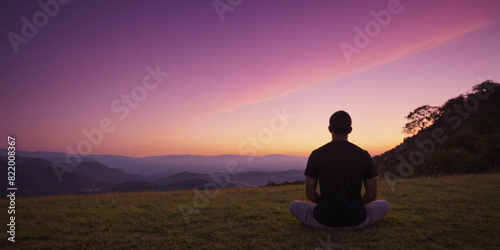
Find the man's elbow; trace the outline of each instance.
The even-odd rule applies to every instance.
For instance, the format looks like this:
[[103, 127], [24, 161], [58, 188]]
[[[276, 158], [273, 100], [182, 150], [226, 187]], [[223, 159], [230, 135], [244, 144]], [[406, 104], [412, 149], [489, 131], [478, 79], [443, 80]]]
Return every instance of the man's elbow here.
[[312, 196], [310, 192], [306, 192], [306, 196], [308, 200], [312, 201], [314, 198], [313, 194]]
[[373, 201], [377, 198], [377, 193], [371, 193], [367, 192], [367, 194], [366, 192], [363, 198], [365, 199], [363, 199], [365, 204]]
[[306, 196], [310, 201], [315, 202], [316, 202], [316, 192], [306, 192]]

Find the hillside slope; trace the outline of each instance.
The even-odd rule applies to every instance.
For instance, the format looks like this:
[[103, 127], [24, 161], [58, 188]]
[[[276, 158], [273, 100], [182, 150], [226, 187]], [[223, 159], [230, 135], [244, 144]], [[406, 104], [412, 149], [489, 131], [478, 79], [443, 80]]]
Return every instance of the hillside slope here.
[[[379, 198], [390, 201], [391, 210], [387, 216], [377, 223], [366, 229], [350, 232], [328, 232], [310, 228], [303, 225], [288, 212], [288, 204], [294, 200], [305, 200], [304, 185], [272, 187], [226, 189], [211, 193], [187, 191], [108, 194], [30, 198], [16, 199], [16, 243], [9, 243], [5, 237], [0, 239], [3, 249], [61, 248], [68, 249], [187, 249], [212, 249], [216, 248], [233, 249], [267, 248], [272, 249], [344, 249], [359, 248], [396, 249], [500, 249], [500, 228], [497, 223], [500, 219], [498, 189], [500, 182], [500, 174], [443, 177], [439, 178], [415, 178], [400, 182], [393, 193], [385, 181], [379, 181]], [[195, 209], [192, 214], [188, 213], [182, 214], [178, 208], [180, 204]], [[0, 212], [0, 221], [6, 224], [8, 214]], [[8, 207], [8, 201], [0, 199], [0, 207]]]
[[431, 176], [477, 173], [488, 173], [497, 172], [500, 162], [500, 84], [487, 81], [473, 87], [472, 92], [464, 94], [449, 100], [440, 107], [433, 113], [437, 118], [433, 124], [421, 130], [415, 135], [405, 139], [401, 144], [379, 156], [374, 157], [374, 161], [380, 173], [391, 179], [398, 179], [404, 177]]

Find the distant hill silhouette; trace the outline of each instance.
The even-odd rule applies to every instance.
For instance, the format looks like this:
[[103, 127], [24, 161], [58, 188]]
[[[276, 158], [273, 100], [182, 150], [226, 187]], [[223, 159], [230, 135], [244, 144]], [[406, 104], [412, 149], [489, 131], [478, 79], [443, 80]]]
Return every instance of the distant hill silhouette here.
[[[15, 188], [17, 186], [16, 197], [32, 197], [53, 195], [84, 194], [103, 192], [115, 184], [107, 181], [101, 180], [82, 174], [77, 171], [68, 172], [64, 172], [62, 176], [63, 181], [60, 182], [50, 162], [39, 158], [27, 158], [16, 156], [16, 171]], [[0, 185], [7, 188], [7, 171], [0, 171]], [[7, 166], [6, 160], [0, 160], [1, 166]], [[1, 192], [7, 192], [4, 187]], [[91, 164], [86, 165], [91, 167]], [[6, 197], [4, 194], [2, 198]]]
[[305, 181], [297, 181], [299, 180], [291, 182], [287, 181], [279, 183], [271, 182], [263, 186], [266, 187], [271, 187], [280, 186], [297, 185], [304, 185], [305, 183]]
[[193, 179], [210, 180], [211, 180], [211, 177], [207, 174], [192, 173], [192, 172], [185, 171], [180, 173], [179, 173], [162, 178], [157, 179], [153, 181], [155, 183], [161, 185], [167, 184], [180, 181]]
[[[99, 162], [87, 160], [72, 168], [67, 166], [71, 171], [62, 172], [62, 179], [58, 178], [56, 172], [52, 166], [52, 162], [39, 158], [29, 158], [16, 155], [16, 173], [15, 188], [17, 186], [16, 197], [32, 197], [56, 195], [72, 195], [111, 192], [167, 191], [198, 189], [203, 190], [208, 183], [217, 183], [218, 179], [214, 179], [210, 174], [203, 174], [188, 172], [187, 171], [168, 176], [162, 174], [145, 177], [126, 173], [121, 170], [108, 167]], [[265, 172], [252, 171], [229, 175], [229, 183], [225, 178], [219, 179], [226, 183], [222, 186], [225, 188], [245, 186], [259, 186], [271, 181], [279, 182], [284, 180], [291, 181], [303, 179], [302, 171], [295, 170], [287, 171]], [[0, 185], [7, 187], [7, 171], [1, 171], [0, 178]], [[6, 189], [3, 189], [2, 200], [6, 197]], [[0, 160], [0, 164], [7, 166], [6, 160]]]
[[[291, 169], [297, 169], [302, 170], [305, 166], [308, 157], [302, 157], [294, 156], [273, 154], [275, 155], [258, 156], [250, 159], [250, 156], [234, 155], [222, 155], [214, 156], [192, 155], [170, 155], [154, 156], [138, 158], [116, 155], [89, 155], [81, 158], [83, 162], [92, 162], [96, 161], [108, 167], [121, 170], [126, 173], [144, 176], [150, 181], [160, 175], [164, 177], [170, 175], [186, 171], [200, 173], [206, 173], [216, 170], [223, 170], [230, 160], [238, 163], [244, 171], [283, 171]], [[68, 154], [63, 153], [38, 151], [34, 152], [22, 151], [18, 150], [15, 154], [22, 157], [33, 158], [41, 158], [53, 162], [66, 163]], [[7, 149], [0, 149], [0, 155], [7, 155]], [[67, 163], [69, 164], [78, 165], [73, 162]], [[72, 157], [69, 161], [75, 161]]]
[[447, 101], [432, 114], [437, 117], [432, 124], [419, 131], [416, 135], [406, 138], [403, 143], [373, 159], [380, 173], [390, 178], [425, 176], [433, 176], [461, 174], [497, 172], [500, 164], [500, 85], [491, 81], [486, 81], [473, 87], [472, 92], [460, 95]]
[[[279, 182], [300, 180], [304, 180], [303, 170], [289, 170], [285, 171], [275, 171], [271, 172], [255, 171], [242, 172], [237, 174], [229, 175], [229, 183], [235, 186], [261, 186], [266, 184], [270, 182]], [[163, 185], [175, 183], [179, 183], [183, 181], [192, 180], [201, 180], [211, 182], [216, 182], [218, 181], [208, 174], [201, 174], [189, 172], [183, 172], [176, 174], [172, 175], [165, 178], [161, 178], [154, 181], [156, 184]], [[221, 181], [225, 182], [226, 180], [221, 177]]]
[[108, 167], [96, 161], [90, 162], [83, 162], [71, 169], [75, 172], [94, 178], [95, 180], [108, 182], [110, 183], [117, 184], [126, 182], [130, 181], [145, 180], [145, 177], [137, 175], [125, 173], [125, 172], [121, 170]]
[[269, 172], [251, 171], [247, 172], [237, 175], [231, 177], [231, 181], [237, 182], [246, 186], [261, 186], [265, 185], [270, 182], [278, 183], [288, 181], [305, 180], [304, 174], [304, 170], [290, 170], [286, 171], [277, 171]]

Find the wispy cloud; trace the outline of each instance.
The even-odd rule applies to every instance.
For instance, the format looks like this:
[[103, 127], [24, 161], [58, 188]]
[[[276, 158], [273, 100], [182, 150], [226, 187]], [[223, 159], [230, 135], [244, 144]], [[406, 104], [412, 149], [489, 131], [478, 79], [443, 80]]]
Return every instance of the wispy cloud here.
[[[312, 89], [319, 86], [353, 74], [373, 69], [385, 64], [434, 49], [441, 46], [445, 46], [475, 31], [487, 28], [498, 23], [498, 18], [488, 6], [472, 6], [468, 3], [461, 2], [451, 6], [447, 3], [434, 2], [431, 11], [425, 12], [425, 18], [413, 18], [423, 13], [413, 13], [412, 6], [406, 6], [405, 12], [410, 12], [406, 17], [403, 11], [399, 20], [394, 17], [392, 26], [388, 27], [385, 33], [374, 39], [379, 39], [383, 42], [372, 45], [349, 65], [342, 58], [332, 61], [323, 61], [315, 65], [308, 65], [301, 71], [302, 75], [298, 75], [293, 72], [282, 76], [282, 80], [278, 84], [276, 80], [259, 84], [260, 90], [250, 95], [227, 104], [225, 111], [231, 112], [240, 107], [248, 105], [253, 105], [286, 97], [291, 94]], [[330, 48], [325, 48], [325, 53], [328, 53]], [[424, 22], [426, 27], [421, 27]]]

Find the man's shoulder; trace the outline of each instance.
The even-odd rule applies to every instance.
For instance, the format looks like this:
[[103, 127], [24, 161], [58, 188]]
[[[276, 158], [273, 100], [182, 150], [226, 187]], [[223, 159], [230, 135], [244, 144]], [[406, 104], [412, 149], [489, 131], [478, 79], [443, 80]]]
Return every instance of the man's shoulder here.
[[344, 151], [355, 152], [364, 154], [368, 154], [368, 152], [355, 144], [348, 141], [331, 141], [312, 151], [313, 154], [319, 154], [328, 152], [332, 150], [340, 150]]
[[333, 142], [329, 142], [319, 147], [312, 151], [312, 153], [319, 153], [323, 151], [327, 150], [331, 147], [332, 143]]
[[349, 141], [350, 146], [354, 149], [362, 152], [366, 152], [366, 153], [368, 152], [364, 149], [358, 146], [357, 145], [350, 142]]

